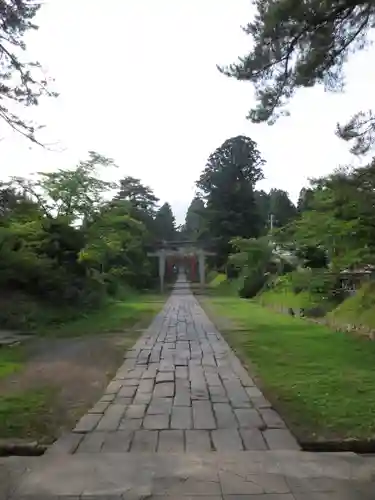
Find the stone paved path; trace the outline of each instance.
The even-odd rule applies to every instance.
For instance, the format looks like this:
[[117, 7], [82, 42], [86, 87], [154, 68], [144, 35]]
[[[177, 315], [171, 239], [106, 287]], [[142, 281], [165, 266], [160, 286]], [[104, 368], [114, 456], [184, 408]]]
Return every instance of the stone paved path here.
[[[78, 423], [72, 436], [66, 438], [71, 452], [82, 453], [143, 451], [152, 452], [191, 452], [284, 449], [299, 450], [298, 445], [280, 417], [271, 407], [223, 338], [206, 315], [181, 278], [176, 288], [163, 309], [133, 348], [126, 353], [125, 360], [101, 399]], [[56, 447], [63, 446], [61, 441]]]
[[237, 500], [370, 500], [375, 498], [375, 461], [350, 454], [314, 454], [300, 451], [298, 444], [280, 417], [272, 408], [190, 292], [185, 279], [180, 277], [176, 288], [163, 309], [132, 349], [126, 353], [124, 362], [101, 399], [78, 423], [74, 431], [59, 439], [42, 458], [0, 460], [0, 498], [54, 500], [59, 498], [118, 500], [152, 499]]

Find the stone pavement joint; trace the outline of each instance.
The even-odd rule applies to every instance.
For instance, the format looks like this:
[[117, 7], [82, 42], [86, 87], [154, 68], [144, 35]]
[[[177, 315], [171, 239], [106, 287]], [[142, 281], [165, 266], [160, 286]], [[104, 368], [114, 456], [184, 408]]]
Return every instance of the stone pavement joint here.
[[[77, 424], [74, 433], [87, 436], [76, 446], [62, 448], [58, 441], [54, 446], [75, 453], [89, 452], [102, 453], [109, 451], [137, 451], [144, 448], [155, 451], [176, 450], [187, 453], [190, 449], [218, 451], [228, 450], [299, 449], [298, 444], [279, 415], [272, 408], [233, 352], [199, 305], [186, 285], [182, 294], [176, 289], [144, 334], [126, 354], [124, 362], [107, 388], [103, 397]], [[202, 431], [202, 444], [194, 437], [192, 430]], [[180, 285], [185, 283], [184, 278], [180, 276]], [[91, 433], [95, 436], [91, 439], [86, 435]], [[116, 446], [116, 434], [119, 440]]]

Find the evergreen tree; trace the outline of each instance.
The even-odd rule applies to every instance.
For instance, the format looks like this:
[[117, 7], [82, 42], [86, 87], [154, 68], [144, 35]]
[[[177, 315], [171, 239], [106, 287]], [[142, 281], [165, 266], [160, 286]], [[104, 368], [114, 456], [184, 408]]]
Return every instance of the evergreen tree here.
[[[304, 1], [288, 0], [255, 0], [257, 13], [253, 21], [244, 26], [244, 31], [251, 36], [253, 44], [250, 53], [234, 64], [220, 70], [229, 76], [242, 80], [251, 81], [255, 86], [258, 105], [250, 111], [249, 118], [256, 123], [263, 122], [274, 123], [278, 116], [287, 114], [286, 105], [299, 87], [310, 87], [316, 84], [323, 84], [328, 91], [342, 89], [344, 84], [343, 66], [351, 52], [363, 49], [368, 43], [367, 33], [375, 22], [375, 3], [369, 0], [308, 0]], [[366, 152], [372, 146], [375, 136], [375, 119], [371, 113], [357, 113], [346, 126], [338, 127], [338, 134], [346, 140], [354, 140], [352, 152], [358, 154]]]
[[262, 234], [266, 234], [269, 230], [270, 214], [270, 195], [263, 190], [255, 190], [255, 196], [258, 212], [261, 219]]
[[199, 197], [195, 196], [193, 199], [188, 209], [186, 214], [184, 227], [183, 229], [184, 237], [189, 240], [197, 240], [205, 236], [205, 221], [204, 217], [205, 211], [205, 206], [203, 200]]
[[155, 221], [155, 231], [157, 239], [160, 240], [173, 241], [176, 235], [175, 218], [172, 211], [171, 207], [169, 203], [164, 203], [159, 209], [156, 213], [154, 221]]
[[278, 189], [271, 189], [269, 196], [270, 202], [270, 208], [269, 206], [270, 215], [273, 214], [274, 227], [280, 227], [284, 226], [291, 221], [297, 216], [297, 210], [295, 206], [290, 199], [288, 194], [286, 191]]
[[217, 239], [218, 251], [218, 262], [224, 264], [231, 250], [230, 242], [232, 238], [237, 237], [249, 238], [258, 236], [261, 231], [261, 219], [256, 202], [254, 189], [256, 182], [263, 177], [262, 167], [264, 163], [254, 141], [244, 136], [239, 136], [226, 140], [209, 158], [207, 164], [198, 181], [197, 185], [206, 199], [206, 211], [207, 227], [211, 237]]
[[151, 188], [142, 184], [140, 180], [130, 176], [128, 176], [120, 180], [120, 188], [115, 198], [117, 201], [127, 201], [130, 205], [130, 212], [132, 217], [142, 222], [146, 226], [150, 238], [150, 242], [157, 237], [154, 219], [156, 214], [158, 198], [154, 194]]
[[309, 188], [302, 188], [300, 192], [297, 204], [297, 209], [299, 213], [301, 213], [307, 210], [311, 209], [312, 201], [313, 203], [314, 193], [313, 189]]
[[142, 184], [140, 180], [130, 176], [128, 176], [120, 180], [120, 188], [116, 198], [120, 200], [128, 200], [135, 209], [146, 212], [149, 216], [154, 216], [158, 199], [154, 194], [151, 188]]

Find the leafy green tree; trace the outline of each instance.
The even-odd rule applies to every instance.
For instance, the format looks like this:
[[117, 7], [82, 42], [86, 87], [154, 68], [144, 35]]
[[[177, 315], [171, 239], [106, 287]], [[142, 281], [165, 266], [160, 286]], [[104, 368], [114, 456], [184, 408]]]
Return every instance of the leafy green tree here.
[[35, 2], [28, 0], [0, 0], [0, 96], [1, 100], [0, 107], [0, 117], [13, 129], [34, 142], [38, 142], [35, 134], [37, 127], [32, 123], [21, 118], [15, 111], [19, 105], [26, 106], [37, 106], [42, 96], [57, 96], [54, 92], [48, 89], [48, 83], [38, 62], [27, 62], [23, 56], [26, 48], [24, 37], [26, 32], [37, 29], [37, 26], [33, 23], [33, 19], [40, 6], [39, 2]]
[[348, 267], [355, 267], [374, 263], [375, 247], [375, 227], [373, 223], [373, 206], [375, 206], [375, 165], [373, 161], [369, 166], [354, 169], [337, 171], [329, 176], [313, 181], [314, 195], [309, 210], [302, 212], [301, 216], [289, 228], [290, 233], [288, 237], [296, 242], [297, 247], [313, 247], [325, 250], [334, 270], [341, 270]]
[[176, 234], [175, 219], [171, 207], [169, 203], [165, 203], [157, 210], [154, 221], [155, 225], [155, 232], [159, 240], [171, 241], [175, 239]]
[[[151, 190], [141, 185], [140, 181], [129, 178], [122, 182], [121, 196], [112, 194], [117, 184], [100, 179], [99, 169], [114, 166], [114, 161], [91, 151], [87, 160], [80, 162], [74, 169], [61, 169], [55, 172], [41, 173], [30, 179], [14, 178], [8, 183], [0, 183], [0, 295], [8, 297], [7, 303], [0, 299], [0, 326], [10, 328], [34, 328], [34, 312], [40, 307], [48, 313], [62, 307], [76, 312], [98, 306], [110, 296], [124, 294], [127, 287], [140, 289], [152, 286], [155, 267], [147, 255], [149, 243], [163, 232], [163, 237], [168, 238], [175, 232], [174, 219], [170, 206], [166, 203], [155, 215], [156, 199]], [[18, 311], [21, 304], [23, 312]]]
[[266, 237], [262, 237], [257, 239], [253, 238], [248, 239], [240, 238], [235, 238], [232, 242], [234, 247], [237, 251], [230, 258], [231, 262], [237, 266], [238, 268], [247, 273], [265, 273], [273, 255], [273, 248], [268, 238]]
[[[152, 266], [147, 255], [147, 245], [152, 236], [150, 231], [137, 215], [145, 213], [140, 209], [136, 209], [131, 200], [109, 199], [116, 185], [100, 179], [97, 169], [114, 165], [113, 161], [91, 151], [88, 160], [80, 162], [74, 169], [61, 169], [55, 172], [40, 173], [32, 179], [15, 178], [9, 183], [0, 185], [0, 292], [6, 290], [8, 294], [22, 294], [21, 302], [26, 304], [28, 300], [42, 301], [45, 306], [83, 308], [96, 306], [109, 295], [117, 294], [125, 286], [142, 288], [150, 285], [152, 278]], [[29, 316], [33, 313], [28, 309], [25, 316], [9, 313], [9, 304], [4, 308], [0, 300], [0, 324], [18, 328], [26, 322], [30, 326]]]
[[[368, 32], [375, 24], [375, 5], [373, 1], [351, 0], [308, 0], [304, 1], [286, 0], [282, 1], [270, 0], [255, 0], [257, 12], [254, 19], [243, 28], [252, 39], [253, 44], [250, 53], [236, 63], [220, 70], [227, 75], [242, 80], [250, 81], [255, 85], [256, 97], [258, 104], [249, 114], [249, 118], [256, 123], [263, 122], [274, 123], [279, 116], [287, 114], [286, 104], [299, 87], [311, 87], [317, 84], [323, 84], [327, 90], [340, 90], [344, 87], [343, 67], [350, 53], [365, 48], [369, 41]], [[374, 143], [375, 122], [372, 113], [358, 113], [346, 126], [338, 127], [338, 132], [345, 140], [354, 140], [352, 152], [358, 154], [366, 152]]]
[[275, 250], [273, 245], [267, 237], [261, 237], [256, 239], [254, 238], [247, 239], [241, 238], [235, 238], [232, 242], [235, 253], [230, 256], [229, 262], [239, 270], [242, 279], [241, 286], [239, 293], [242, 297], [250, 298], [256, 295], [266, 283], [269, 273], [274, 274], [282, 269], [282, 259]]
[[72, 222], [85, 220], [93, 215], [105, 201], [104, 194], [110, 190], [115, 188], [117, 184], [100, 179], [97, 172], [98, 167], [114, 166], [114, 161], [95, 152], [90, 151], [88, 160], [82, 161], [73, 169], [60, 169], [54, 172], [40, 173], [35, 179], [13, 178], [13, 185], [21, 189], [36, 201], [47, 216], [60, 216], [65, 217]]
[[86, 228], [86, 243], [80, 252], [79, 260], [91, 269], [95, 269], [103, 275], [105, 280], [109, 283], [112, 290], [116, 289], [117, 281], [121, 281], [135, 287], [141, 287], [149, 284], [150, 272], [150, 263], [146, 253], [147, 229], [141, 221], [134, 219], [131, 215], [132, 207], [127, 201], [112, 201], [105, 205]]
[[256, 182], [263, 178], [262, 166], [264, 162], [253, 139], [243, 136], [237, 136], [226, 141], [210, 155], [206, 166], [197, 182], [197, 186], [206, 200], [206, 207], [205, 211], [209, 235], [217, 240], [218, 262], [224, 264], [231, 250], [230, 240], [236, 237], [250, 238], [258, 236], [261, 230], [261, 220], [258, 210], [254, 190]]

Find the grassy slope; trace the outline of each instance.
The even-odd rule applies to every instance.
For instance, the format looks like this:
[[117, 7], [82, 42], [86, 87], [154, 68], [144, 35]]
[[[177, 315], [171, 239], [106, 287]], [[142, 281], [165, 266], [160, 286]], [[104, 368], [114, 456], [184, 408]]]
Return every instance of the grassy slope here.
[[228, 280], [225, 273], [215, 273], [211, 280], [208, 281], [207, 289], [210, 295], [238, 295], [238, 291], [240, 286], [240, 279]]
[[[153, 295], [138, 295], [124, 302], [112, 302], [105, 307], [89, 314], [85, 314], [81, 318], [68, 321], [54, 329], [50, 327], [43, 327], [40, 332], [45, 335], [66, 337], [119, 332], [127, 330], [121, 345], [125, 350], [133, 346], [140, 333], [139, 328], [147, 326], [155, 314], [159, 312], [164, 302], [164, 297]], [[43, 389], [31, 390], [0, 395], [0, 439], [9, 438], [36, 439], [49, 442], [56, 431], [63, 422], [59, 422], [56, 393], [53, 387], [47, 387]], [[0, 348], [0, 380], [17, 371], [21, 371], [27, 360], [21, 347]]]
[[223, 332], [230, 344], [236, 349], [243, 359], [250, 363], [261, 380], [265, 393], [281, 413], [297, 436], [303, 440], [319, 440], [333, 438], [375, 438], [375, 344], [367, 340], [346, 334], [334, 333], [328, 328], [267, 310], [255, 303], [231, 297], [214, 297], [205, 300], [205, 305], [215, 315], [226, 317], [232, 320], [235, 326], [231, 331]]
[[328, 315], [328, 319], [340, 324], [349, 324], [367, 327], [371, 329], [375, 329], [375, 283], [370, 283], [365, 285], [353, 296], [347, 299]]

